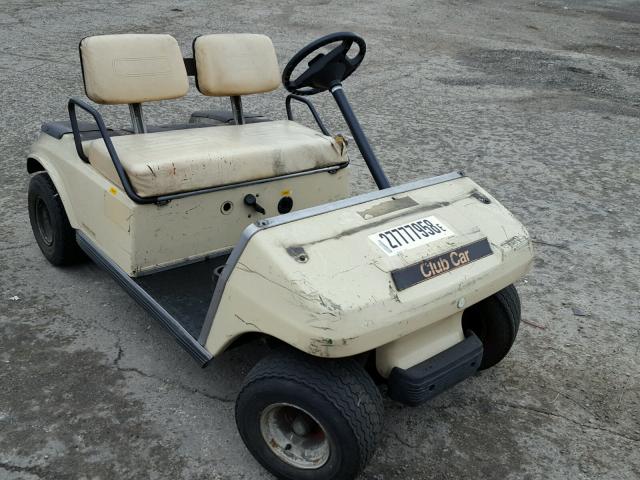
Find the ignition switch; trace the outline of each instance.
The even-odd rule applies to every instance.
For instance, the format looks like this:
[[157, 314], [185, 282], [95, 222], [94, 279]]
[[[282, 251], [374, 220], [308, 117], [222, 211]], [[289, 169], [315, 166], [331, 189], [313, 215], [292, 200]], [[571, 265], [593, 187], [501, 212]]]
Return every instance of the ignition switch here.
[[256, 196], [252, 194], [247, 194], [244, 198], [244, 204], [252, 208], [257, 212], [262, 214], [266, 213], [265, 209], [260, 205], [257, 202]]

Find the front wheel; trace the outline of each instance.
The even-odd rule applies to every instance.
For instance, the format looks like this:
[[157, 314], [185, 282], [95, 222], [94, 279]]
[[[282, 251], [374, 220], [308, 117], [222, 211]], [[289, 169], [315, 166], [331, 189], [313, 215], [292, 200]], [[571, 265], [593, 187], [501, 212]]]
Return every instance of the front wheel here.
[[263, 359], [249, 373], [236, 401], [236, 422], [241, 436], [248, 449], [263, 466], [278, 478], [290, 480], [353, 480], [364, 467], [373, 453], [383, 420], [383, 408], [381, 395], [374, 382], [358, 363], [350, 359], [339, 360], [319, 359], [292, 353], [277, 353]]
[[483, 356], [479, 370], [490, 368], [500, 362], [510, 350], [516, 338], [520, 323], [521, 311], [520, 299], [515, 286], [511, 285], [489, 297], [473, 305], [464, 311], [462, 318], [463, 331], [472, 330], [481, 341], [483, 345]]

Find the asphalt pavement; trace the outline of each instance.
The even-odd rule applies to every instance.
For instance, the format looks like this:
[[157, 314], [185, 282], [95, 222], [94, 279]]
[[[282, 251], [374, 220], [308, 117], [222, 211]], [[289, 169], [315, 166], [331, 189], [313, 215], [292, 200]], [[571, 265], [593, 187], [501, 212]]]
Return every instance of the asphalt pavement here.
[[[186, 56], [195, 35], [219, 32], [265, 33], [273, 39], [281, 65], [307, 42], [332, 31], [356, 31], [368, 42], [367, 56], [359, 70], [344, 83], [346, 91], [390, 179], [395, 184], [461, 169], [505, 204], [528, 227], [537, 249], [534, 268], [518, 286], [523, 305], [523, 323], [514, 349], [500, 365], [468, 380], [419, 408], [408, 408], [387, 400], [383, 438], [362, 479], [546, 479], [640, 479], [640, 213], [640, 1], [352, 1], [229, 2], [171, 1], [140, 2], [0, 1], [0, 479], [266, 479], [270, 477], [247, 452], [234, 426], [233, 403], [243, 377], [266, 350], [251, 345], [223, 355], [204, 370], [104, 272], [90, 262], [62, 270], [48, 265], [33, 240], [27, 214], [25, 156], [43, 121], [65, 119], [67, 97], [83, 95], [77, 43], [85, 36], [104, 33], [170, 33], [178, 39]], [[145, 106], [148, 123], [184, 122], [194, 110], [226, 107], [226, 101], [202, 97], [193, 86], [187, 98]], [[246, 97], [244, 110], [283, 119], [285, 91]], [[351, 146], [354, 194], [375, 188], [360, 157]], [[333, 132], [347, 130], [328, 94], [314, 99]], [[110, 125], [127, 125], [127, 107], [100, 107]]]

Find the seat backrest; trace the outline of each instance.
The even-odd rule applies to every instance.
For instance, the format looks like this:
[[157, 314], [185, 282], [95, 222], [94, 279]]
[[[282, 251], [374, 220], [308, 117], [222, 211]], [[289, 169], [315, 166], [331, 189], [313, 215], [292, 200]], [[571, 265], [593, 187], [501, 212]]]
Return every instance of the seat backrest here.
[[87, 96], [96, 103], [105, 104], [137, 104], [150, 101], [178, 98], [186, 95], [189, 86], [187, 73], [178, 43], [172, 36], [163, 34], [120, 34], [85, 37], [80, 43], [80, 53], [85, 91]]
[[266, 92], [274, 90], [280, 85], [280, 72], [274, 47], [270, 38], [264, 35], [252, 34], [211, 34], [197, 37], [193, 43], [193, 51], [196, 69], [196, 86], [201, 93], [208, 96], [238, 96]]

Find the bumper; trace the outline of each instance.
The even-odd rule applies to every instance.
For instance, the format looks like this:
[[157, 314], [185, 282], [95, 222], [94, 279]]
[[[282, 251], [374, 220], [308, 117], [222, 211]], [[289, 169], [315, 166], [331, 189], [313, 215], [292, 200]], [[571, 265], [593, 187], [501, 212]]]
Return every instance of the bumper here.
[[389, 395], [392, 399], [411, 406], [416, 406], [430, 399], [464, 379], [474, 374], [480, 365], [483, 353], [483, 345], [472, 332], [465, 340], [434, 356], [406, 370], [396, 367], [392, 370], [388, 380]]

